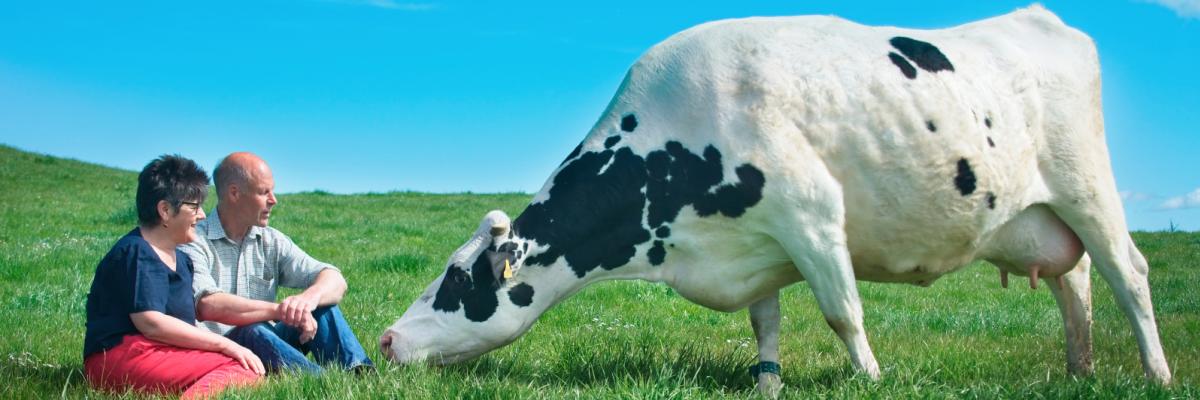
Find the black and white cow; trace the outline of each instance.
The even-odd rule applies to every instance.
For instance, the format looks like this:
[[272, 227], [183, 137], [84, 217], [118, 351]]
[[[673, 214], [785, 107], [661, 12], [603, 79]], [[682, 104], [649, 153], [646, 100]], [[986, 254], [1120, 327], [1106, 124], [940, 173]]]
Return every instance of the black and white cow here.
[[828, 323], [846, 345], [855, 367], [876, 379], [880, 371], [867, 340], [855, 279], [926, 285], [978, 259], [989, 260], [1006, 273], [1047, 280], [1064, 316], [1069, 371], [1085, 375], [1091, 371], [1089, 267], [1093, 261], [1131, 322], [1148, 378], [1167, 383], [1171, 377], [1157, 332], [1147, 280], [1148, 266], [1129, 236], [1108, 159], [1101, 108], [1101, 83], [1096, 49], [1090, 38], [1037, 5], [1002, 16], [939, 31], [864, 26], [834, 17], [755, 18], [712, 22], [686, 30], [653, 47], [632, 66], [613, 100], [581, 144], [562, 163], [514, 223], [499, 210], [489, 213], [469, 241], [451, 256], [446, 270], [381, 337], [381, 350], [395, 362], [451, 363], [470, 359], [518, 339], [544, 311], [591, 283], [613, 279], [640, 279], [666, 283], [686, 299], [726, 313], [748, 307], [759, 345], [759, 386], [770, 395], [778, 386], [779, 289], [807, 280]]

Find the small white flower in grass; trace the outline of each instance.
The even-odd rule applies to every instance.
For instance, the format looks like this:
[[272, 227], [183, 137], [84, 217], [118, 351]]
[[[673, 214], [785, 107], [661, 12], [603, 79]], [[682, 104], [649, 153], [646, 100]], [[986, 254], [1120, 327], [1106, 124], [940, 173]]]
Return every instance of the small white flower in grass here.
[[7, 357], [11, 365], [14, 365], [23, 368], [33, 369], [42, 368], [53, 368], [57, 367], [56, 365], [43, 362], [30, 352], [22, 352], [18, 354], [9, 353]]
[[732, 344], [736, 347], [748, 347], [751, 341], [747, 338], [739, 338], [737, 339], [726, 339], [726, 344]]

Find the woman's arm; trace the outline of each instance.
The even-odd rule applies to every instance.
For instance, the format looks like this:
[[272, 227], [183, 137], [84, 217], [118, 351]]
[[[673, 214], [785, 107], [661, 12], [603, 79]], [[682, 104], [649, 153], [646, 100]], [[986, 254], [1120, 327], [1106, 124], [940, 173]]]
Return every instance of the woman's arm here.
[[148, 339], [180, 347], [217, 352], [224, 354], [238, 361], [244, 367], [260, 375], [265, 374], [265, 369], [260, 359], [249, 350], [225, 337], [186, 323], [180, 320], [157, 311], [146, 311], [129, 314], [137, 330]]

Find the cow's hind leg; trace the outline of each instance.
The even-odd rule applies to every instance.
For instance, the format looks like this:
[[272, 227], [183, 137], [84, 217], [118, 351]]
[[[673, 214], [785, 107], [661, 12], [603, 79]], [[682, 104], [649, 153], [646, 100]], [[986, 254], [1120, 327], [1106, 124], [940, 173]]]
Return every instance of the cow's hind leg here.
[[1061, 280], [1054, 278], [1045, 278], [1047, 285], [1052, 292], [1060, 309], [1063, 319], [1066, 342], [1067, 365], [1068, 373], [1078, 376], [1087, 376], [1093, 373], [1092, 341], [1090, 328], [1092, 324], [1090, 278], [1090, 258], [1085, 253], [1073, 269], [1061, 276]]
[[1148, 269], [1144, 258], [1134, 245], [1126, 229], [1119, 201], [1114, 189], [1111, 194], [1098, 196], [1089, 203], [1076, 202], [1077, 207], [1055, 207], [1055, 211], [1079, 236], [1098, 271], [1110, 286], [1120, 307], [1130, 322], [1138, 342], [1141, 357], [1146, 377], [1164, 384], [1170, 382], [1171, 374], [1162, 347], [1153, 311], [1148, 280]]
[[1075, 77], [1083, 84], [1080, 93], [1044, 102], [1044, 153], [1039, 156], [1039, 170], [1051, 195], [1050, 207], [1080, 238], [1095, 268], [1109, 285], [1120, 307], [1130, 322], [1138, 342], [1145, 375], [1158, 382], [1169, 383], [1171, 376], [1162, 347], [1153, 311], [1148, 280], [1148, 269], [1144, 258], [1136, 248], [1128, 231], [1121, 201], [1113, 176], [1105, 145], [1099, 70], [1095, 69]]
[[757, 364], [751, 368], [750, 373], [757, 381], [757, 389], [765, 398], [776, 399], [783, 385], [781, 380], [779, 358], [778, 354], [780, 317], [779, 292], [777, 291], [750, 305], [749, 312], [751, 322], [756, 338], [759, 352]]

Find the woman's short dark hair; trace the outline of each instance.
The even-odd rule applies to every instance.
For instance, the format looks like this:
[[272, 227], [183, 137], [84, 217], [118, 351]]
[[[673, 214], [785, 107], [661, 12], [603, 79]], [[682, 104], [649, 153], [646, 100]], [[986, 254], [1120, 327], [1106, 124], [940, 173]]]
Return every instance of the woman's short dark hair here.
[[163, 222], [157, 211], [157, 205], [160, 200], [166, 200], [177, 213], [184, 201], [203, 203], [208, 191], [208, 174], [193, 161], [178, 155], [163, 155], [147, 164], [139, 175], [136, 196], [136, 205], [139, 223], [144, 226], [152, 226]]

